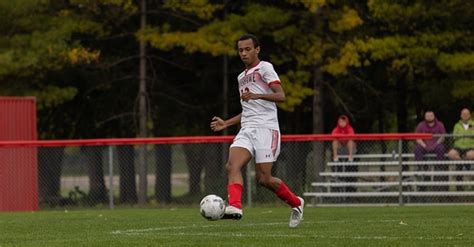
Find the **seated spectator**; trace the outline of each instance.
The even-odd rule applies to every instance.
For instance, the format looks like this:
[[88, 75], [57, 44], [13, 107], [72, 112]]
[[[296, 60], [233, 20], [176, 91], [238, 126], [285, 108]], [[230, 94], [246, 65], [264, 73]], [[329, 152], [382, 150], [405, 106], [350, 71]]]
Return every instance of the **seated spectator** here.
[[[333, 160], [335, 162], [339, 161], [339, 155], [348, 155], [347, 161], [353, 162], [353, 155], [356, 151], [355, 148], [355, 144], [353, 140], [335, 140], [332, 142]], [[352, 127], [350, 126], [348, 117], [345, 115], [340, 115], [337, 121], [337, 126], [332, 130], [332, 135], [350, 135], [355, 133]], [[333, 169], [334, 172], [357, 172], [359, 168], [355, 165], [344, 165], [342, 166], [334, 166]], [[345, 177], [340, 180], [347, 182], [357, 182], [357, 177]], [[350, 186], [341, 188], [346, 192], [354, 192], [357, 190], [356, 187]]]
[[[335, 140], [332, 142], [333, 160], [335, 162], [339, 161], [339, 154], [348, 154], [348, 161], [353, 161], [353, 154], [355, 151], [355, 144], [353, 140]], [[348, 117], [345, 115], [341, 115], [338, 119], [336, 127], [332, 130], [332, 135], [350, 135], [355, 133], [353, 129], [350, 125]]]
[[[415, 159], [416, 161], [420, 161], [424, 159], [425, 154], [436, 154], [436, 160], [443, 160], [444, 158], [445, 148], [443, 143], [445, 138], [442, 136], [436, 136], [431, 139], [427, 140], [422, 140], [420, 139], [416, 140], [417, 144], [414, 151]], [[443, 123], [436, 118], [434, 112], [431, 110], [427, 110], [424, 115], [424, 121], [420, 122], [417, 127], [415, 133], [430, 133], [436, 135], [447, 134]], [[435, 170], [445, 171], [449, 169], [447, 165], [435, 165]], [[418, 171], [422, 170], [427, 171], [429, 167], [428, 165], [418, 165]], [[441, 177], [437, 176], [434, 180], [441, 181], [447, 181], [449, 177]], [[447, 187], [436, 186], [435, 189], [442, 190], [447, 190]], [[423, 176], [423, 181], [430, 181], [430, 176]], [[427, 188], [424, 186], [420, 186], [420, 190], [424, 191]]]
[[[440, 160], [444, 159], [444, 155], [445, 149], [443, 143], [445, 138], [442, 136], [438, 136], [428, 140], [423, 140], [419, 139], [415, 142], [417, 142], [414, 153], [415, 153], [415, 160], [419, 161], [422, 160], [425, 154], [436, 154], [436, 159]], [[436, 118], [434, 112], [430, 110], [425, 112], [424, 117], [424, 121], [419, 123], [416, 129], [416, 133], [430, 133], [436, 135], [447, 134], [443, 123]]]
[[[461, 117], [460, 121], [455, 124], [453, 129], [454, 139], [454, 147], [449, 151], [448, 156], [451, 160], [460, 160], [465, 159], [470, 160], [474, 160], [474, 136], [461, 136], [464, 135], [474, 135], [474, 123], [471, 119], [471, 114], [469, 109], [463, 108], [461, 111]], [[470, 170], [471, 166], [468, 164], [463, 165], [456, 165], [456, 170], [462, 171], [463, 169]], [[457, 176], [456, 179], [458, 181], [463, 181], [463, 176]], [[461, 190], [464, 188], [461, 186], [457, 186], [457, 190]]]

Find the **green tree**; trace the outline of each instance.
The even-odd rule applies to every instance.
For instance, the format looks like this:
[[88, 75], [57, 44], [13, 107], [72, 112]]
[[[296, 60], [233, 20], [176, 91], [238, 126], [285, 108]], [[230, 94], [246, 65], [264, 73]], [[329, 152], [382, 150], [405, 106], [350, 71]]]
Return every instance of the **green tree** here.
[[[39, 138], [59, 138], [92, 137], [97, 127], [81, 130], [81, 122], [99, 124], [95, 117], [91, 122], [89, 112], [97, 106], [92, 103], [89, 108], [84, 106], [91, 93], [98, 86], [87, 84], [92, 81], [91, 74], [95, 80], [99, 79], [96, 71], [102, 67], [102, 48], [97, 44], [108, 38], [111, 32], [111, 25], [134, 13], [134, 6], [130, 0], [104, 0], [98, 1], [74, 0], [67, 2], [28, 0], [17, 0], [15, 1], [1, 1], [0, 6], [0, 72], [0, 92], [4, 95], [33, 95], [37, 97], [39, 122]], [[59, 196], [59, 183], [63, 151], [55, 152], [60, 156], [54, 161], [39, 157], [40, 191], [40, 198], [46, 201], [50, 198], [54, 200]], [[101, 179], [90, 179], [91, 187], [90, 195], [99, 195], [95, 199], [103, 202], [106, 193], [103, 178], [103, 171], [99, 169], [98, 174], [90, 174]], [[96, 159], [87, 163], [91, 172], [97, 166]], [[107, 110], [102, 109], [102, 117]], [[38, 154], [47, 155], [47, 151]], [[109, 110], [112, 103], [108, 102]], [[85, 124], [86, 129], [90, 124]]]
[[[213, 5], [206, 1], [199, 1], [203, 6], [199, 9], [184, 8], [180, 4], [170, 6], [180, 1], [169, 1], [170, 5], [164, 4], [163, 8], [170, 8], [175, 11], [179, 10], [194, 15], [198, 23], [190, 31], [188, 26], [175, 25], [165, 21], [154, 26], [139, 34], [140, 38], [148, 41], [151, 46], [162, 51], [173, 51], [180, 49], [190, 57], [201, 53], [217, 56], [227, 55], [234, 58], [237, 54], [235, 49], [236, 41], [241, 35], [248, 32], [257, 34], [264, 42], [262, 53], [263, 59], [270, 59], [277, 67], [280, 74], [287, 97], [287, 102], [278, 105], [284, 112], [288, 119], [309, 114], [314, 106], [302, 107], [304, 100], [314, 94], [318, 97], [317, 103], [318, 113], [314, 118], [318, 120], [318, 133], [322, 133], [322, 104], [320, 87], [313, 91], [313, 84], [321, 85], [314, 71], [327, 61], [325, 57], [343, 41], [337, 36], [358, 26], [362, 23], [356, 11], [346, 4], [337, 2], [329, 4], [324, 1], [290, 1], [269, 6], [264, 3], [246, 2], [237, 6], [231, 3], [222, 6]], [[301, 129], [306, 125], [306, 129], [311, 130], [311, 122], [304, 121], [287, 121], [291, 123], [296, 123], [291, 130]], [[221, 9], [233, 9], [230, 13], [221, 17], [210, 19], [213, 14], [219, 17], [217, 10]], [[206, 15], [199, 14], [200, 9], [215, 11]], [[327, 5], [322, 15], [317, 11]], [[298, 153], [295, 157], [306, 157], [306, 154]], [[331, 34], [326, 34], [326, 30], [330, 30]]]
[[367, 26], [361, 33], [350, 40], [339, 50], [337, 59], [333, 59], [325, 68], [327, 72], [341, 79], [352, 81], [357, 78], [370, 83], [379, 96], [374, 98], [385, 107], [386, 115], [391, 110], [396, 111], [397, 123], [397, 131], [402, 132], [411, 131], [416, 123], [409, 121], [411, 115], [421, 115], [423, 109], [436, 107], [441, 116], [447, 116], [458, 109], [453, 109], [457, 102], [464, 101], [472, 94], [472, 87], [468, 86], [472, 78], [472, 60], [472, 25], [468, 24], [472, 21], [472, 4], [461, 1], [443, 1], [439, 2], [419, 1], [406, 2], [402, 1], [371, 0], [367, 2], [368, 12], [366, 20]]

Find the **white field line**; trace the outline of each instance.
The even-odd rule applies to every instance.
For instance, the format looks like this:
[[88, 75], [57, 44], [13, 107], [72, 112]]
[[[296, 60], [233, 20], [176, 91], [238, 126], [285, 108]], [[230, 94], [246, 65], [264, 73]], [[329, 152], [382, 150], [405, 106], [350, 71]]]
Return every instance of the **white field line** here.
[[[218, 224], [212, 225], [200, 225], [192, 224], [194, 225], [182, 226], [159, 227], [155, 228], [132, 229], [116, 230], [111, 232], [111, 234], [118, 235], [122, 234], [129, 235], [134, 235], [143, 234], [149, 232], [174, 231], [179, 230], [205, 228], [215, 228], [230, 227], [234, 227], [234, 225], [222, 225]], [[239, 225], [242, 227], [265, 226], [283, 225], [287, 225], [289, 222], [272, 222], [270, 223], [259, 223], [247, 224]], [[349, 221], [343, 220], [325, 220], [323, 221], [317, 221], [313, 222], [309, 221], [303, 221], [302, 225], [303, 224], [321, 224], [334, 223], [338, 223], [342, 224], [349, 223]], [[374, 221], [372, 220], [368, 220], [367, 223], [388, 223], [399, 222], [399, 220], [378, 220]], [[213, 234], [209, 234], [210, 236]]]
[[[259, 234], [251, 233], [229, 233], [225, 236], [228, 237], [257, 238], [267, 237], [270, 238], [307, 238], [309, 237], [318, 239], [349, 240], [387, 240], [391, 241], [396, 240], [427, 240], [431, 241], [436, 240], [463, 240], [463, 235], [453, 236], [428, 236], [408, 237], [386, 236], [334, 236], [311, 234], [273, 234], [257, 233]], [[222, 233], [201, 233], [179, 232], [160, 232], [156, 234], [161, 237], [167, 238], [184, 237], [200, 236], [209, 237], [223, 237]], [[132, 233], [126, 233], [120, 234], [127, 236], [142, 236], [146, 234], [142, 232], [134, 232]]]
[[336, 239], [340, 240], [340, 239], [361, 240], [456, 240], [454, 239], [463, 240], [462, 236], [431, 236], [425, 237], [421, 236], [415, 237], [408, 237], [386, 236], [333, 236], [315, 235], [311, 235], [311, 237], [314, 237], [324, 239]]
[[[198, 225], [194, 224], [192, 225], [184, 226], [162, 227], [154, 228], [134, 229], [116, 230], [111, 232], [111, 234], [118, 234], [137, 233], [142, 233], [160, 231], [177, 230], [181, 230], [195, 228], [220, 228], [228, 226], [233, 226], [231, 225]], [[284, 222], [275, 222], [271, 223], [264, 223], [248, 224], [242, 225], [242, 227], [261, 226], [268, 226], [275, 225], [288, 224], [287, 222], [283, 223]]]
[[[263, 237], [276, 238], [274, 237], [287, 238], [298, 238], [305, 237], [305, 235], [293, 234], [267, 234], [261, 233], [257, 234], [249, 233], [229, 233], [225, 235], [227, 236], [225, 237], [242, 237], [249, 238], [253, 237], [258, 238]], [[194, 236], [217, 237], [223, 237], [222, 233], [199, 233], [179, 232], [161, 232], [156, 234], [161, 237], [175, 237], [179, 236], [186, 237]], [[123, 235], [130, 236], [142, 236], [146, 234], [142, 233], [127, 233]]]
[[[343, 236], [311, 234], [281, 234], [249, 233], [230, 233], [226, 236], [233, 237], [241, 237], [250, 238], [255, 237], [259, 238], [263, 237], [280, 238], [305, 238], [309, 237], [323, 239], [332, 239], [339, 240], [343, 239], [354, 240], [433, 240], [462, 240], [464, 236], [461, 234], [454, 236], [425, 236], [409, 237], [387, 236], [365, 236], [361, 235], [351, 236]], [[117, 235], [136, 236], [140, 236], [152, 233], [155, 233], [161, 237], [193, 236], [222, 237], [222, 233], [211, 232], [193, 233], [182, 231], [188, 229], [198, 229], [232, 227], [235, 225], [222, 225], [218, 224], [214, 225], [200, 225], [192, 224], [194, 225], [183, 226], [161, 227], [153, 228], [133, 229], [117, 230], [110, 232], [110, 234]], [[343, 224], [351, 222], [346, 220], [328, 220], [324, 221], [303, 221], [302, 224], [316, 224], [339, 223]], [[286, 225], [289, 223], [287, 222], [273, 222], [271, 223], [265, 223], [243, 224], [239, 227], [265, 226]], [[367, 223], [391, 223], [400, 222], [400, 220], [368, 220]]]

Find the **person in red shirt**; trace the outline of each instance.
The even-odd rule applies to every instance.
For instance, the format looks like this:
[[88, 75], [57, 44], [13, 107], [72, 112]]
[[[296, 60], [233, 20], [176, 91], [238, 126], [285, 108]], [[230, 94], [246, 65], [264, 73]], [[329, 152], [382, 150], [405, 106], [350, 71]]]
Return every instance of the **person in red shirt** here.
[[[352, 140], [333, 140], [332, 145], [333, 157], [333, 161], [337, 162], [339, 159], [338, 155], [343, 153], [348, 154], [348, 160], [353, 162], [353, 154], [355, 151], [355, 142]], [[354, 130], [351, 126], [349, 122], [349, 118], [345, 115], [338, 116], [337, 125], [332, 131], [332, 135], [351, 135], [355, 134]]]

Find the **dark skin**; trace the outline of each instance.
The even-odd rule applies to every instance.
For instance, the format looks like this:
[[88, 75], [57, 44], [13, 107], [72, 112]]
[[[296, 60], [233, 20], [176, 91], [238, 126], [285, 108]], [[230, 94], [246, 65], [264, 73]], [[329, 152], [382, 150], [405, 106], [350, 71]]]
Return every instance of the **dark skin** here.
[[[243, 180], [241, 170], [251, 159], [252, 157], [251, 153], [246, 149], [241, 147], [231, 147], [229, 153], [229, 158], [226, 167], [228, 178], [228, 183], [232, 184], [236, 183], [243, 184]], [[260, 51], [260, 47], [254, 47], [253, 41], [250, 39], [238, 41], [238, 49], [239, 55], [248, 70], [249, 69], [257, 65], [260, 61], [258, 55]], [[256, 163], [256, 178], [259, 184], [273, 191], [275, 191], [280, 185], [282, 181], [278, 178], [272, 176], [271, 171], [273, 163], [270, 162], [266, 163]], [[285, 94], [280, 84], [271, 84], [270, 87], [273, 93], [267, 94], [255, 94], [251, 92], [245, 92], [241, 95], [241, 99], [246, 102], [253, 100], [265, 100], [273, 102], [285, 102]], [[210, 126], [213, 131], [216, 132], [220, 131], [230, 126], [241, 123], [241, 113], [229, 119], [224, 120], [216, 116], [212, 118]]]

